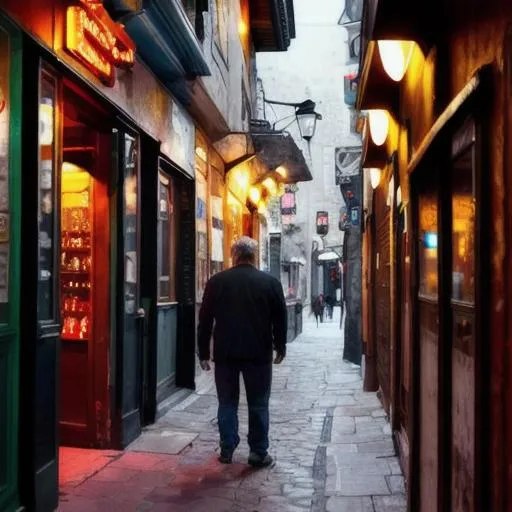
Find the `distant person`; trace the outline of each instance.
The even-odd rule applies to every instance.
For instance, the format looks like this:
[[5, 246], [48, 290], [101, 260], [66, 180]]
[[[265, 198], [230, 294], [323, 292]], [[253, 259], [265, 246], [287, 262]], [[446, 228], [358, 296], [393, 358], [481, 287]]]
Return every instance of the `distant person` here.
[[231, 252], [234, 267], [213, 276], [206, 285], [199, 316], [198, 333], [198, 347], [200, 363], [203, 370], [210, 371], [210, 341], [213, 329], [213, 359], [215, 363], [215, 380], [219, 404], [218, 411], [218, 421], [221, 451], [219, 461], [226, 464], [231, 463], [233, 454], [239, 443], [238, 424], [239, 387], [240, 372], [244, 378], [249, 412], [249, 427], [248, 442], [250, 449], [248, 463], [255, 467], [267, 467], [274, 461], [268, 453], [269, 401], [271, 386], [273, 350], [277, 351], [274, 364], [280, 364], [286, 356], [287, 312], [282, 286], [276, 278], [255, 268], [257, 242], [248, 237], [242, 237], [234, 242]]
[[323, 317], [325, 305], [324, 297], [322, 293], [314, 300], [313, 305], [313, 312], [315, 316], [317, 326], [318, 328], [319, 322], [323, 323]]
[[325, 302], [328, 316], [331, 321], [333, 317], [333, 311], [335, 303], [335, 299], [330, 295], [325, 296]]

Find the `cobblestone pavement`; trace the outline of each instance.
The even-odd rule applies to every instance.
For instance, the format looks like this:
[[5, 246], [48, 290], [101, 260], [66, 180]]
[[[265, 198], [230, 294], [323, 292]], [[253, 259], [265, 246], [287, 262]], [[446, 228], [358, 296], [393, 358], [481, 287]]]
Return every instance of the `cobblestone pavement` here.
[[[273, 467], [255, 471], [247, 466], [248, 446], [242, 441], [231, 466], [217, 462], [218, 442], [216, 419], [216, 399], [211, 376], [201, 378], [201, 388], [170, 409], [156, 424], [146, 430], [140, 440], [125, 452], [109, 452], [108, 463], [82, 480], [69, 481], [61, 487], [61, 511], [80, 511], [262, 512], [405, 512], [404, 481], [394, 450], [389, 427], [380, 403], [374, 393], [363, 393], [359, 369], [342, 361], [342, 339], [337, 318], [318, 327], [306, 318], [303, 334], [288, 346], [288, 355], [283, 365], [275, 367], [271, 403], [271, 453], [276, 461]], [[247, 429], [247, 410], [243, 399], [240, 409], [241, 438], [244, 442]], [[149, 451], [132, 451], [144, 448]]]

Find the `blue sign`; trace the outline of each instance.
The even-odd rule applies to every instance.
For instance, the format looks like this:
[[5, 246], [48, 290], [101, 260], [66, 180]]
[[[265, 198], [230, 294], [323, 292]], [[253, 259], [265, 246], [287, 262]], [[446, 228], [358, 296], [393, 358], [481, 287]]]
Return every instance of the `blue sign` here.
[[430, 249], [437, 249], [438, 247], [438, 234], [434, 232], [425, 232], [423, 239], [424, 244], [425, 248]]
[[359, 224], [359, 208], [357, 207], [355, 207], [351, 209], [351, 222], [353, 226], [358, 226]]

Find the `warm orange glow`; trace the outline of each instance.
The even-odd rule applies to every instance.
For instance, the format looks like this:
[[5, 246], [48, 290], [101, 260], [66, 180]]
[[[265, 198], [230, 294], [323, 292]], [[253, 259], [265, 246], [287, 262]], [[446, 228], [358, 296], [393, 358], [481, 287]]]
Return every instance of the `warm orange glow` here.
[[91, 4], [83, 1], [82, 6], [70, 6], [67, 11], [66, 49], [77, 58], [107, 85], [113, 86], [115, 79], [115, 67], [129, 67], [134, 64], [135, 56], [135, 45], [122, 30], [120, 26], [114, 23], [109, 17], [101, 4]]
[[248, 32], [248, 28], [247, 24], [244, 20], [240, 20], [238, 25], [238, 29], [240, 37], [244, 37], [247, 36]]
[[246, 169], [242, 168], [237, 168], [239, 169], [234, 169], [233, 173], [234, 175], [233, 177], [236, 183], [244, 195], [245, 194], [246, 194], [249, 187], [249, 175]]
[[259, 188], [255, 186], [252, 186], [249, 191], [249, 198], [254, 205], [257, 206], [261, 198], [261, 192]]
[[371, 138], [375, 145], [380, 146], [384, 144], [387, 138], [389, 130], [389, 115], [386, 110], [378, 109], [368, 110], [368, 118], [370, 134]]
[[62, 167], [62, 179], [61, 183], [62, 199], [62, 208], [72, 208], [89, 206], [90, 199], [89, 194], [89, 190], [91, 183], [91, 176], [86, 170], [74, 164], [67, 162], [63, 162]]
[[263, 215], [266, 213], [267, 209], [266, 204], [264, 201], [260, 201], [258, 205], [258, 213], [262, 215]]
[[275, 169], [275, 172], [281, 176], [281, 177], [286, 179], [288, 172], [287, 168], [284, 166], [280, 166]]
[[378, 46], [379, 52], [383, 66], [389, 77], [398, 82], [401, 81], [407, 70], [411, 56], [414, 42], [410, 41], [390, 40], [378, 40]]
[[271, 195], [276, 195], [278, 190], [276, 181], [271, 177], [267, 177], [262, 183], [263, 185], [268, 191]]

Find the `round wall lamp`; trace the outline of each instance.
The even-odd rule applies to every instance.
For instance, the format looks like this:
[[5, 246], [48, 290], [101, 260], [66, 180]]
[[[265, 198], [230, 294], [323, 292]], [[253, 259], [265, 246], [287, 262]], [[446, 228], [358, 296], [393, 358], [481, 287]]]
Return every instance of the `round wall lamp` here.
[[260, 201], [261, 197], [261, 191], [259, 187], [255, 186], [251, 186], [249, 190], [249, 198], [252, 203], [256, 206], [257, 206]]
[[379, 186], [382, 172], [381, 169], [377, 168], [373, 167], [375, 168], [366, 168], [365, 171], [370, 173], [370, 182], [373, 190], [374, 190]]
[[405, 74], [411, 58], [414, 41], [386, 40], [378, 40], [378, 46], [379, 52], [383, 67], [386, 72], [391, 79], [397, 82], [401, 81]]
[[386, 110], [378, 109], [368, 110], [368, 115], [369, 129], [372, 140], [376, 146], [382, 146], [384, 143], [386, 141], [389, 129], [389, 115]]
[[288, 175], [288, 171], [286, 167], [281, 165], [275, 169], [275, 172], [280, 175], [283, 179], [286, 179]]
[[262, 181], [262, 185], [266, 188], [271, 195], [277, 195], [278, 189], [278, 187], [277, 183], [275, 179], [271, 177], [268, 177]]

